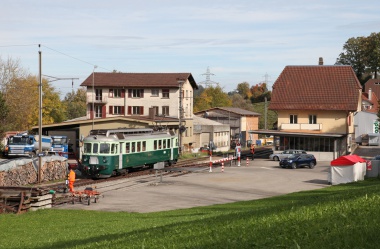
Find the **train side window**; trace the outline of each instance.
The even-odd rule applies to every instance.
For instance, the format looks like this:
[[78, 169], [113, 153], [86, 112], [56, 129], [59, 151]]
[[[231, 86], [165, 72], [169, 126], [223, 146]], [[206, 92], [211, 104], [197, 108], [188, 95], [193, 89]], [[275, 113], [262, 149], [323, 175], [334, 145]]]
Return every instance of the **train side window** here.
[[126, 143], [126, 153], [130, 153], [130, 143]]
[[132, 147], [131, 152], [134, 153], [135, 151], [135, 142], [130, 143], [132, 144]]
[[154, 150], [157, 150], [157, 140], [154, 140]]
[[93, 144], [89, 143], [85, 143], [84, 146], [84, 153], [91, 153], [91, 145]]
[[115, 154], [116, 152], [116, 147], [117, 149], [116, 144], [111, 144], [111, 154]]
[[141, 150], [141, 142], [137, 142], [137, 152], [140, 152]]
[[168, 148], [171, 148], [170, 141], [170, 139], [167, 140]]
[[146, 141], [143, 141], [142, 144], [142, 151], [146, 151]]
[[164, 139], [163, 142], [163, 149], [166, 149], [166, 139]]
[[93, 145], [93, 149], [92, 153], [98, 153], [99, 145], [98, 143], [94, 143]]
[[162, 147], [162, 140], [158, 140], [158, 148], [161, 149]]

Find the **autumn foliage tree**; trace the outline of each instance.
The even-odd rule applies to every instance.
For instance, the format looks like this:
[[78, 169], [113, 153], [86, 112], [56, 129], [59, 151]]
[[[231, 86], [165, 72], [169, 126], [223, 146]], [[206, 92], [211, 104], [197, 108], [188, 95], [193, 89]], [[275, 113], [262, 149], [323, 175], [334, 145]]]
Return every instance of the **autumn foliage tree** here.
[[72, 119], [84, 116], [86, 115], [86, 89], [84, 88], [78, 88], [76, 92], [72, 91], [71, 93], [67, 93], [63, 101], [63, 103], [66, 108], [66, 116], [68, 119]]
[[217, 86], [218, 87], [209, 87], [205, 88], [203, 92], [198, 96], [200, 97], [195, 97], [194, 102], [194, 112], [198, 112], [199, 111], [204, 110], [215, 107], [228, 107], [232, 106], [232, 102], [228, 95], [224, 92], [223, 91], [221, 87]]

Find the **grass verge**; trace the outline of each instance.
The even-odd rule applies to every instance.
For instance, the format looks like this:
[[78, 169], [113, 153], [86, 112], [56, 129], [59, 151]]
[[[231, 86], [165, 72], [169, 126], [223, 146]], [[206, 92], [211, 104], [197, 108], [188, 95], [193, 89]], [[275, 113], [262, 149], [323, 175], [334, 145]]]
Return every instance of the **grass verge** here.
[[259, 200], [170, 211], [144, 214], [136, 213], [65, 210], [41, 210], [20, 215], [8, 214], [0, 215], [0, 248], [112, 248], [341, 248], [379, 248], [380, 206], [380, 179], [370, 179], [364, 181], [342, 185], [332, 186], [322, 189], [301, 192]]

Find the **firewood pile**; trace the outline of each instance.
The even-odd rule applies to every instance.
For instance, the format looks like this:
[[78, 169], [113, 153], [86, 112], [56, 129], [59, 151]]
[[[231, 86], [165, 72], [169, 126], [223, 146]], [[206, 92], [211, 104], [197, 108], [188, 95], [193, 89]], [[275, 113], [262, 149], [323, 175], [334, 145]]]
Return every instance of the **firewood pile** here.
[[[20, 160], [16, 162], [11, 162], [16, 165], [12, 165], [6, 170], [0, 170], [0, 186], [23, 186], [36, 183], [38, 179], [38, 160]], [[53, 181], [65, 178], [67, 173], [67, 160], [60, 160], [48, 159], [44, 158], [42, 162], [41, 173], [41, 182]]]

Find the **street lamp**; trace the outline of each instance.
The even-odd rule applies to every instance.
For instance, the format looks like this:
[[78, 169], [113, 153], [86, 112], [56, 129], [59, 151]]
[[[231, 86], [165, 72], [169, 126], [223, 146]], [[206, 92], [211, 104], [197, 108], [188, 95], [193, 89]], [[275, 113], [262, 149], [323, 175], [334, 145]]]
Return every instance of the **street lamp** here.
[[94, 118], [95, 114], [94, 103], [95, 99], [94, 101], [95, 94], [94, 81], [95, 81], [94, 78], [94, 72], [97, 67], [95, 64], [93, 69], [92, 90], [93, 90], [92, 97], [92, 130], [94, 130]]

